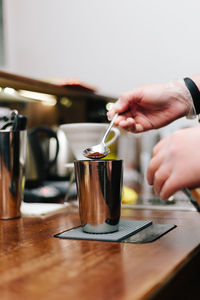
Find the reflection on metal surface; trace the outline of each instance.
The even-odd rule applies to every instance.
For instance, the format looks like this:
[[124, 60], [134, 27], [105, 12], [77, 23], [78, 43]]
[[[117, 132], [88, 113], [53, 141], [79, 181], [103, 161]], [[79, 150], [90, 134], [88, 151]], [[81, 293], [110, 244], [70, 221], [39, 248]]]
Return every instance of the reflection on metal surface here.
[[26, 143], [26, 131], [0, 131], [0, 219], [4, 219], [15, 218], [20, 216], [20, 207], [23, 196], [24, 187], [25, 179], [25, 165]]

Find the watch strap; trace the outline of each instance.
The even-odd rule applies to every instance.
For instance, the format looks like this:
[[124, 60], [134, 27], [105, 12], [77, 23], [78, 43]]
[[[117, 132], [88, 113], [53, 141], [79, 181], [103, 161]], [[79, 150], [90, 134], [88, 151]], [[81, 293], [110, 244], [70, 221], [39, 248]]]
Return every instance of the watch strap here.
[[200, 114], [200, 92], [197, 86], [193, 80], [187, 77], [185, 78], [184, 79], [185, 84], [189, 91], [192, 97], [194, 105], [196, 112], [196, 114]]

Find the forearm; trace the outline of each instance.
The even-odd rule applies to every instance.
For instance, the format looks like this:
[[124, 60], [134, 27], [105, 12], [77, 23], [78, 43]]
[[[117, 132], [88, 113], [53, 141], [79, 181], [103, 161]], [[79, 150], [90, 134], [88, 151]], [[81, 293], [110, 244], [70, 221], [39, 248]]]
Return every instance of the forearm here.
[[185, 116], [190, 119], [195, 118], [200, 112], [200, 96], [198, 101], [198, 88], [200, 92], [200, 74], [191, 76], [190, 84], [191, 84], [191, 80], [197, 85], [195, 98], [189, 87], [187, 86], [184, 78], [164, 84], [147, 85], [136, 88], [121, 95], [120, 99], [117, 101], [108, 114], [108, 118], [111, 120], [117, 112], [119, 115], [115, 123], [115, 125], [135, 133], [159, 128], [168, 124], [179, 118]]

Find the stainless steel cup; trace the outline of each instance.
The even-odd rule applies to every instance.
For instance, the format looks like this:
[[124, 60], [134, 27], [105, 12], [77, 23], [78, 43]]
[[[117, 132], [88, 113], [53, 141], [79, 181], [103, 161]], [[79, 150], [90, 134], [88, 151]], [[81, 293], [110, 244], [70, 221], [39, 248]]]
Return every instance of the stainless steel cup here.
[[16, 131], [0, 130], [0, 219], [10, 219], [20, 217], [20, 208], [22, 199], [23, 199], [25, 179], [25, 167], [26, 145], [26, 131]]
[[81, 160], [74, 162], [75, 168], [75, 173], [79, 202], [79, 210], [81, 223], [84, 232], [93, 233], [106, 233], [113, 232], [118, 230], [120, 217], [123, 175], [123, 165], [122, 160]]

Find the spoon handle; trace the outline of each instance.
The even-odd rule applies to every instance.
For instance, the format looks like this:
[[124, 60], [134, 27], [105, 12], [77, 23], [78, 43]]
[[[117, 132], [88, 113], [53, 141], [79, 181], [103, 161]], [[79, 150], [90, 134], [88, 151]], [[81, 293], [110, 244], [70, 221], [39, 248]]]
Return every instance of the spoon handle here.
[[113, 125], [115, 121], [118, 116], [118, 114], [116, 113], [113, 118], [108, 127], [103, 137], [102, 141], [105, 145], [105, 142], [107, 138], [111, 128], [112, 128]]

